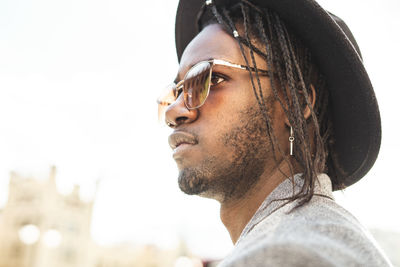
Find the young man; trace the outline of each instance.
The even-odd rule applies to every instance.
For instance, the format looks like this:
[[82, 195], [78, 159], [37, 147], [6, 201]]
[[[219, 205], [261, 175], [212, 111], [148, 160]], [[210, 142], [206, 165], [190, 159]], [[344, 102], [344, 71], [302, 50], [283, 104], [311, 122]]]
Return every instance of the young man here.
[[182, 191], [218, 200], [221, 204], [221, 218], [236, 246], [231, 253], [220, 266], [391, 266], [368, 234], [352, 215], [335, 203], [331, 191], [345, 188], [362, 178], [372, 166], [378, 154], [381, 136], [379, 111], [372, 87], [353, 36], [342, 20], [324, 10], [314, 0], [180, 0], [176, 20], [176, 45], [180, 65], [175, 83], [168, 87], [159, 100], [159, 109], [167, 124], [174, 130], [168, 139], [179, 170], [179, 185]]

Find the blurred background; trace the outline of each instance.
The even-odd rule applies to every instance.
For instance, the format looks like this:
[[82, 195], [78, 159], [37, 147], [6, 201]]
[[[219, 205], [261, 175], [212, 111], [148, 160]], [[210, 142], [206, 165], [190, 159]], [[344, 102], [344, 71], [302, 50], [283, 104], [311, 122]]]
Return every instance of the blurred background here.
[[[93, 266], [99, 267], [114, 266], [202, 266], [208, 262], [222, 259], [233, 248], [229, 236], [219, 219], [219, 205], [215, 201], [185, 195], [179, 191], [176, 179], [178, 173], [166, 140], [170, 130], [158, 123], [156, 99], [160, 90], [174, 79], [178, 67], [174, 41], [174, 24], [177, 0], [132, 1], [126, 0], [0, 0], [0, 267]], [[398, 153], [400, 149], [398, 108], [400, 95], [398, 76], [400, 37], [400, 2], [396, 0], [319, 0], [322, 6], [344, 19], [352, 30], [359, 44], [380, 105], [383, 129], [382, 147], [378, 161], [366, 177], [354, 186], [335, 194], [337, 201], [354, 214], [372, 233], [395, 265], [400, 267], [400, 231]]]

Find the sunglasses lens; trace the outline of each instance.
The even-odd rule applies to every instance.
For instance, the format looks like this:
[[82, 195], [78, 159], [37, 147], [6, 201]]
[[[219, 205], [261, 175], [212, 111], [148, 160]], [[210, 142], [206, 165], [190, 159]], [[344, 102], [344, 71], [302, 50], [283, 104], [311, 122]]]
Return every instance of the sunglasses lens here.
[[173, 83], [169, 85], [162, 91], [162, 92], [160, 96], [157, 100], [158, 106], [158, 118], [160, 123], [164, 123], [165, 121], [165, 114], [166, 110], [170, 104], [171, 105], [176, 99], [176, 97], [174, 93], [175, 84]]
[[184, 79], [183, 89], [184, 91], [184, 100], [188, 108], [194, 109], [199, 107], [203, 105], [208, 95], [210, 86], [211, 73], [212, 63], [204, 61], [197, 64], [190, 69], [186, 75]]

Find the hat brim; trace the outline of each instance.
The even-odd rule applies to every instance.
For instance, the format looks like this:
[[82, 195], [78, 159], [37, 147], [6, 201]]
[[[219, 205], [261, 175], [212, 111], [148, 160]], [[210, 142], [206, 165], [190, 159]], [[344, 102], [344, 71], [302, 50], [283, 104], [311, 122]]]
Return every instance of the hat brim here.
[[[329, 170], [328, 174], [334, 174], [338, 179], [333, 185], [334, 190], [346, 187], [356, 182], [364, 176], [374, 164], [379, 151], [381, 139], [381, 124], [378, 104], [369, 78], [363, 64], [360, 52], [352, 34], [343, 21], [339, 18], [329, 13], [312, 0], [255, 0], [251, 2], [261, 7], [267, 7], [277, 12], [285, 22], [302, 40], [310, 50], [314, 59], [326, 77], [329, 90], [335, 142], [330, 155], [335, 166]], [[196, 17], [205, 0], [180, 0], [177, 12], [175, 33], [177, 54], [179, 62], [185, 48], [197, 34]], [[228, 0], [212, 0], [218, 4], [224, 4], [235, 1]]]

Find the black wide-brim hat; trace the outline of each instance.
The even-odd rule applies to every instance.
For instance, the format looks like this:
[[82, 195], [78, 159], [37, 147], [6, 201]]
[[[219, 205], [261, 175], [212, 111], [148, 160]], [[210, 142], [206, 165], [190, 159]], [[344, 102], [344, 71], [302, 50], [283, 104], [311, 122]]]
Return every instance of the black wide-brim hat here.
[[[250, 2], [260, 7], [265, 7], [275, 11], [304, 43], [310, 50], [316, 63], [324, 74], [326, 78], [329, 91], [335, 142], [333, 148], [330, 153], [333, 164], [329, 169], [328, 174], [336, 177], [337, 181], [333, 180], [333, 189], [337, 190], [348, 186], [356, 182], [364, 176], [374, 164], [379, 151], [381, 139], [381, 125], [378, 104], [368, 75], [364, 67], [358, 46], [351, 32], [342, 19], [324, 10], [315, 0], [250, 0]], [[189, 43], [198, 33], [196, 18], [201, 8], [205, 4], [205, 0], [180, 0], [177, 12], [175, 33], [177, 54], [179, 62], [183, 52]], [[228, 6], [238, 2], [237, 0], [212, 0], [215, 4]]]

